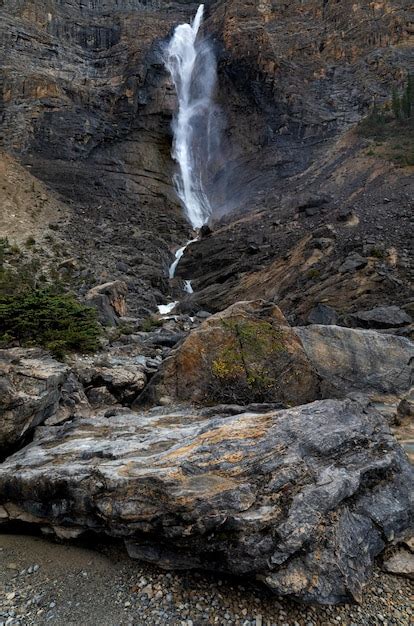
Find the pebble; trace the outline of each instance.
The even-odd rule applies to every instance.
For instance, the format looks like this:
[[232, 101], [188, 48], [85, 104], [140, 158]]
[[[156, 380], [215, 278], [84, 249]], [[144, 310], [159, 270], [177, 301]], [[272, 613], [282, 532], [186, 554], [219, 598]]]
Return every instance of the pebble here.
[[[106, 568], [98, 571], [93, 555], [88, 552], [89, 563], [86, 571], [85, 564], [69, 566], [65, 559], [57, 557], [45, 561], [38, 556], [38, 562], [25, 562], [23, 550], [18, 560], [15, 554], [7, 554], [6, 567], [0, 569], [0, 626], [66, 626], [73, 623], [85, 626], [165, 626], [297, 626], [409, 626], [412, 622], [411, 596], [413, 592], [412, 583], [405, 579], [390, 576], [378, 570], [364, 593], [362, 605], [322, 606], [301, 606], [273, 596], [256, 585], [231, 579], [215, 579], [214, 575], [194, 572], [166, 573], [151, 566], [132, 561], [114, 547], [103, 549], [109, 556]], [[20, 572], [18, 576], [9, 573]], [[61, 549], [54, 546], [50, 550]]]

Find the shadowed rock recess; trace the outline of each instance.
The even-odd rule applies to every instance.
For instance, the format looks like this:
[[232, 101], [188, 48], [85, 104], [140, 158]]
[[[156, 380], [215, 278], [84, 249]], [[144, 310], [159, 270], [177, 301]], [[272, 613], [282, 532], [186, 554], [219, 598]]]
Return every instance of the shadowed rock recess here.
[[201, 418], [196, 412], [133, 414], [127, 412], [110, 418], [76, 419], [64, 425], [39, 429], [33, 443], [9, 458], [0, 466], [1, 519], [31, 522], [54, 530], [59, 537], [75, 536], [87, 530], [124, 538], [131, 556], [171, 568], [203, 568], [257, 577], [276, 592], [303, 600], [329, 603], [361, 599], [362, 586], [375, 558], [389, 541], [401, 539], [409, 530], [413, 511], [410, 492], [414, 472], [381, 416], [349, 401], [325, 400], [296, 408], [261, 414], [250, 413], [228, 417]]
[[[305, 602], [327, 604], [360, 601], [375, 561], [391, 572], [412, 576], [414, 518], [412, 457], [414, 453], [413, 197], [414, 77], [412, 46], [414, 14], [411, 0], [290, 0], [206, 0], [196, 48], [205, 61], [215, 56], [218, 81], [209, 107], [221, 139], [208, 144], [208, 176], [195, 172], [212, 207], [211, 219], [195, 234], [174, 189], [173, 118], [177, 110], [176, 90], [165, 64], [165, 50], [176, 25], [191, 23], [199, 3], [185, 0], [0, 0], [0, 206], [0, 530], [34, 528], [60, 539], [108, 537], [124, 541], [130, 556], [169, 569], [204, 569], [258, 580], [275, 594]], [[48, 305], [56, 290], [82, 302], [81, 314], [94, 320], [80, 345], [78, 322]], [[71, 341], [53, 357], [35, 344], [32, 316], [50, 348], [61, 321]], [[47, 298], [45, 313], [34, 310], [32, 294]], [[204, 77], [197, 76], [189, 86], [192, 94]], [[81, 345], [93, 352], [79, 354], [71, 348]]]

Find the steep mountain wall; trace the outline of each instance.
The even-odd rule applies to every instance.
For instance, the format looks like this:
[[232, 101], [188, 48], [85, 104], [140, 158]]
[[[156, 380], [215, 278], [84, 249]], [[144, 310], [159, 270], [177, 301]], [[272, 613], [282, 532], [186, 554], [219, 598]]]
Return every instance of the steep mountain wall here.
[[[107, 0], [6, 0], [2, 1], [1, 43], [2, 48], [1, 131], [3, 148], [49, 188], [51, 199], [57, 194], [64, 207], [53, 224], [66, 244], [62, 255], [79, 258], [81, 268], [74, 281], [81, 292], [101, 281], [120, 277], [128, 282], [132, 311], [143, 313], [153, 310], [169, 291], [167, 268], [175, 249], [190, 233], [172, 186], [171, 118], [176, 105], [174, 91], [162, 62], [162, 49], [175, 24], [192, 19], [198, 3], [181, 1]], [[394, 214], [404, 233], [410, 194], [406, 170], [396, 177], [392, 164], [364, 158], [364, 143], [348, 135], [374, 100], [388, 100], [393, 86], [401, 87], [412, 65], [413, 12], [407, 0], [389, 0], [377, 3], [320, 1], [212, 0], [206, 3], [205, 34], [212, 39], [219, 60], [219, 99], [224, 125], [222, 158], [209, 188], [217, 218], [230, 212], [262, 212], [270, 223], [282, 219], [295, 225], [297, 193], [329, 193], [337, 209], [356, 208], [362, 222], [386, 196], [391, 196], [387, 210]], [[260, 267], [282, 254], [287, 240], [296, 244], [311, 224], [305, 223], [289, 237], [270, 237]], [[233, 253], [244, 254], [248, 241], [236, 224], [240, 246]], [[199, 269], [208, 281], [211, 256], [207, 253]], [[362, 235], [351, 232], [362, 241], [372, 238], [371, 216]], [[13, 221], [13, 198], [9, 199], [7, 221]], [[391, 238], [388, 246], [399, 246], [401, 237]], [[223, 273], [234, 274], [222, 259]], [[245, 264], [243, 273], [254, 269]]]

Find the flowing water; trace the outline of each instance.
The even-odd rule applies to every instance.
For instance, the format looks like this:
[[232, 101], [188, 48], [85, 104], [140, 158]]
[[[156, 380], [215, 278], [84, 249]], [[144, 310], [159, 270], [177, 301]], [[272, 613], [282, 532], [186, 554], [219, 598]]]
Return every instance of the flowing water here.
[[[215, 56], [208, 42], [200, 40], [198, 36], [204, 13], [204, 5], [200, 5], [192, 24], [182, 24], [176, 27], [166, 53], [166, 66], [172, 77], [178, 97], [178, 110], [173, 124], [174, 138], [172, 155], [178, 165], [178, 171], [174, 179], [177, 193], [184, 207], [188, 220], [194, 229], [198, 229], [206, 223], [211, 215], [212, 210], [205, 188], [204, 181], [208, 177], [209, 163], [218, 144], [215, 118], [217, 110], [214, 104], [213, 99], [217, 76]], [[169, 279], [174, 278], [177, 266], [187, 247], [198, 239], [193, 239], [175, 252], [175, 259], [169, 269]], [[170, 314], [177, 302], [158, 306], [160, 314]], [[184, 292], [191, 294], [193, 290], [190, 279], [184, 282]]]
[[200, 5], [192, 24], [182, 24], [176, 27], [166, 52], [166, 66], [172, 77], [178, 97], [178, 110], [173, 125], [174, 138], [172, 155], [178, 165], [178, 171], [174, 180], [178, 195], [184, 207], [188, 220], [195, 229], [199, 228], [209, 220], [212, 210], [205, 188], [205, 181], [208, 177], [208, 168], [211, 158], [212, 148], [215, 144], [215, 118], [216, 110], [213, 99], [217, 76], [215, 57], [209, 43], [198, 36], [204, 13], [204, 5]]

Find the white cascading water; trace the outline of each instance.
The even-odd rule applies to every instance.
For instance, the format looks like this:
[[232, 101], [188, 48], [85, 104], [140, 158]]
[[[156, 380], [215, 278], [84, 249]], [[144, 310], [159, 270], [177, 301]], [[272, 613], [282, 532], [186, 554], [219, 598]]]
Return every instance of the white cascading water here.
[[[210, 46], [205, 42], [199, 42], [197, 38], [204, 14], [204, 5], [200, 5], [192, 24], [182, 24], [177, 26], [167, 49], [165, 62], [175, 85], [178, 99], [178, 111], [173, 123], [174, 139], [172, 156], [177, 163], [179, 171], [174, 178], [177, 193], [183, 205], [188, 219], [194, 229], [198, 229], [206, 223], [211, 215], [212, 209], [203, 182], [208, 173], [208, 165], [217, 144], [215, 117], [217, 110], [212, 101], [217, 78], [216, 61]], [[174, 261], [168, 270], [170, 279], [174, 278], [177, 266], [188, 246], [198, 238], [191, 240], [176, 252]], [[172, 312], [177, 302], [158, 306], [160, 314], [166, 315]], [[193, 290], [190, 279], [184, 282], [184, 292], [191, 294]]]
[[179, 170], [174, 180], [178, 196], [184, 206], [187, 217], [193, 228], [197, 229], [207, 222], [211, 214], [211, 206], [204, 188], [204, 178], [207, 172], [210, 155], [211, 136], [214, 132], [214, 119], [215, 111], [213, 97], [217, 76], [215, 57], [208, 43], [198, 40], [197, 36], [203, 19], [204, 5], [200, 5], [192, 24], [182, 24], [177, 26], [168, 47], [166, 57], [166, 66], [172, 77], [178, 97], [178, 111], [173, 124], [174, 139], [172, 156], [178, 164]]

